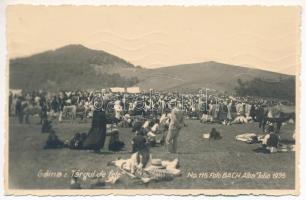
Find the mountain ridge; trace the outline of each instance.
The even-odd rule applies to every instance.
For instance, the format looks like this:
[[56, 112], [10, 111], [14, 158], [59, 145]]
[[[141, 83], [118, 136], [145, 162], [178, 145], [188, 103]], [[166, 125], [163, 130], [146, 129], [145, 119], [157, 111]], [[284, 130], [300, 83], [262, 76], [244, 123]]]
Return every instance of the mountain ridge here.
[[[294, 75], [290, 75], [258, 69], [226, 64], [212, 61], [175, 65], [151, 69], [135, 67], [134, 65], [121, 58], [101, 50], [93, 50], [78, 44], [74, 44], [32, 55], [27, 57], [10, 59], [10, 87], [26, 87], [35, 88], [40, 85], [45, 88], [49, 88], [51, 82], [54, 88], [65, 88], [69, 87], [69, 82], [76, 84], [74, 87], [79, 87], [84, 88], [93, 87], [138, 86], [144, 89], [153, 88], [159, 90], [184, 90], [186, 91], [204, 87], [208, 87], [223, 91], [233, 91], [237, 84], [237, 80], [247, 81], [259, 77], [265, 80], [276, 82], [281, 79], [285, 79], [295, 77]], [[44, 79], [36, 80], [35, 77], [44, 77]], [[57, 73], [64, 73], [63, 77]], [[107, 84], [104, 83], [107, 79]], [[87, 80], [92, 78], [94, 80]]]
[[56, 49], [54, 50], [50, 50], [39, 53], [29, 56], [10, 59], [10, 62], [15, 63], [25, 62], [38, 63], [42, 64], [47, 63], [53, 62], [60, 63], [60, 62], [65, 63], [68, 61], [70, 63], [81, 63], [103, 65], [109, 65], [116, 64], [122, 67], [135, 67], [134, 65], [123, 59], [102, 50], [96, 50], [88, 48], [80, 44], [71, 44]]

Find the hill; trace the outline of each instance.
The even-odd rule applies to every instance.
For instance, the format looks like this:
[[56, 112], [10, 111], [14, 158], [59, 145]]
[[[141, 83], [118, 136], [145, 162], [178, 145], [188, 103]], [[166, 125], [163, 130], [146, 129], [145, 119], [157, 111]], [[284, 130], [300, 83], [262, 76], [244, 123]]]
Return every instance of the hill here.
[[177, 65], [152, 69], [138, 68], [123, 59], [103, 51], [92, 50], [80, 45], [69, 45], [52, 51], [48, 51], [28, 57], [14, 59], [10, 61], [10, 88], [37, 89], [41, 88], [52, 89], [58, 88], [63, 89], [70, 88], [74, 89], [79, 88], [97, 88], [119, 86], [138, 86], [144, 89], [155, 88], [153, 89], [168, 91], [178, 91], [182, 92], [196, 90], [200, 88], [212, 88], [221, 91], [234, 92], [238, 85], [236, 80], [246, 81], [250, 81], [256, 78], [260, 78], [268, 82], [277, 82], [284, 79], [295, 78], [293, 76], [262, 70], [231, 65], [211, 61], [209, 62]]
[[52, 51], [48, 51], [27, 57], [14, 59], [10, 60], [10, 88], [35, 89], [65, 89], [106, 87], [115, 86], [130, 86], [136, 84], [137, 80], [135, 77], [125, 78], [116, 73], [109, 74], [97, 69], [105, 69], [110, 68], [114, 69], [131, 68], [135, 66], [131, 64], [123, 59], [103, 51], [89, 49], [81, 45], [69, 45]]
[[[162, 90], [188, 91], [200, 88], [212, 88], [221, 91], [233, 92], [237, 84], [237, 80], [239, 79], [243, 81], [249, 81], [255, 78], [261, 78], [269, 82], [277, 82], [282, 79], [295, 78], [293, 76], [262, 70], [231, 65], [210, 61], [212, 62], [207, 62], [172, 66], [155, 69], [140, 69], [136, 72], [139, 82], [137, 85], [144, 89], [155, 88]], [[125, 74], [129, 71], [125, 69]]]
[[99, 65], [107, 67], [133, 67], [135, 66], [128, 62], [123, 59], [113, 55], [101, 50], [96, 50], [90, 49], [82, 45], [76, 44], [71, 44], [73, 45], [68, 45], [57, 49], [44, 52], [40, 53], [27, 57], [22, 58], [18, 58], [11, 60], [11, 64], [15, 65], [16, 64], [28, 64], [26, 65], [35, 64], [84, 64]]

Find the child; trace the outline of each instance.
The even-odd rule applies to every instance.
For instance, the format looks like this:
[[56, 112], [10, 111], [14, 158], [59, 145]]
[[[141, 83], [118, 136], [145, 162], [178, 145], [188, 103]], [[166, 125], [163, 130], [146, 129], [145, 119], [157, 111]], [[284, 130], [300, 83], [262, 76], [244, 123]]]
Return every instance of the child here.
[[217, 129], [213, 128], [212, 129], [210, 133], [209, 139], [211, 140], [212, 139], [217, 140], [222, 139], [222, 138], [219, 132], [215, 130]]
[[58, 139], [57, 135], [56, 135], [54, 130], [51, 130], [49, 134], [48, 138], [44, 147], [44, 149], [52, 149], [63, 148], [65, 146], [63, 142], [62, 141]]
[[119, 151], [123, 149], [125, 145], [124, 142], [120, 141], [119, 138], [119, 131], [114, 131], [111, 136], [108, 148], [111, 151]]
[[132, 152], [134, 153], [140, 150], [145, 148], [147, 144], [146, 144], [147, 142], [145, 138], [141, 133], [140, 131], [136, 131], [136, 135], [132, 140]]

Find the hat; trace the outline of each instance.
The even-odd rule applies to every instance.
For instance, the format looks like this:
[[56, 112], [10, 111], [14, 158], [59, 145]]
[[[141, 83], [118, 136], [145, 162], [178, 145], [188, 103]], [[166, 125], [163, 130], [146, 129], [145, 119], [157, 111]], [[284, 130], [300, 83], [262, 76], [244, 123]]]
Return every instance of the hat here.
[[152, 159], [151, 162], [150, 168], [160, 169], [164, 169], [166, 167], [162, 166], [162, 160], [160, 159]]
[[119, 130], [118, 129], [114, 129], [108, 133], [111, 135], [118, 135], [119, 134]]

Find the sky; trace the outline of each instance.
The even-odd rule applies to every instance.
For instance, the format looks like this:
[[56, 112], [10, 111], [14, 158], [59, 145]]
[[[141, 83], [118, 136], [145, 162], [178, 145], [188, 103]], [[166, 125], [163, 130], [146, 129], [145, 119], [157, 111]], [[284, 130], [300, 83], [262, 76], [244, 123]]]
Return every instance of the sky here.
[[297, 74], [299, 69], [300, 43], [300, 11], [299, 7], [276, 6], [272, 7], [254, 6], [235, 6], [211, 7], [207, 6], [197, 7], [134, 7], [114, 6], [110, 7], [96, 6], [48, 6], [12, 5], [7, 7], [7, 44], [9, 58], [22, 57], [48, 50], [56, 49], [69, 44], [81, 44], [92, 49], [103, 50], [126, 60], [134, 64], [147, 68], [165, 67], [173, 65], [211, 61], [256, 68], [288, 74]]

